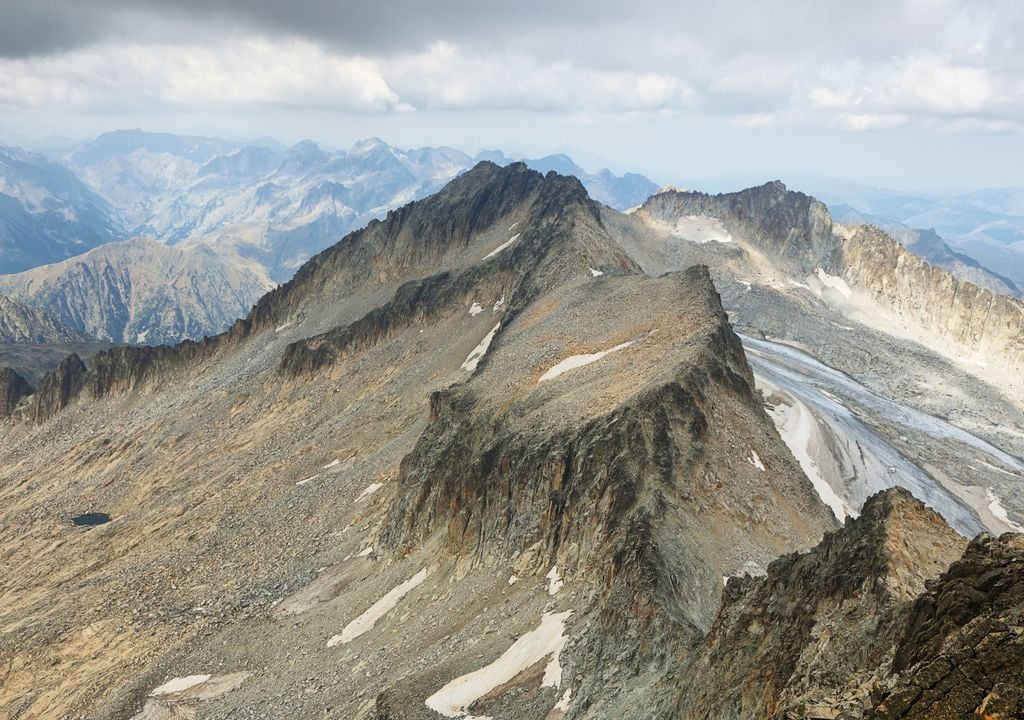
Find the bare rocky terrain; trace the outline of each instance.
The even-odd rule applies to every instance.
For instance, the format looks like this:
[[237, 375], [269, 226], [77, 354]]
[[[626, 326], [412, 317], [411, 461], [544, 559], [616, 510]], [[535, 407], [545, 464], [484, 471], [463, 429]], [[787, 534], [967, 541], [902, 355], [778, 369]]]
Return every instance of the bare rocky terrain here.
[[[773, 187], [726, 200], [657, 197], [629, 216], [598, 206], [574, 178], [482, 163], [432, 196], [397, 209], [314, 257], [221, 336], [172, 346], [113, 348], [84, 362], [70, 357], [12, 409], [0, 430], [0, 622], [0, 712], [14, 718], [512, 718], [1012, 718], [1023, 706], [1020, 626], [1023, 548], [1018, 535], [963, 537], [1018, 522], [1013, 414], [1020, 410], [1011, 388], [966, 372], [935, 347], [889, 335], [850, 318], [835, 278], [870, 293], [872, 274], [829, 264], [839, 240], [814, 202]], [[786, 422], [785, 403], [803, 402], [824, 438], [827, 389], [865, 429], [859, 446], [884, 456], [881, 441], [915, 467], [955, 472], [973, 462], [977, 476], [927, 474], [937, 513], [895, 486], [922, 479], [866, 463], [849, 478], [823, 474], [824, 457]], [[913, 373], [949, 373], [948, 394], [923, 398], [896, 384], [890, 369], [911, 363]], [[894, 353], [867, 364], [854, 351], [882, 335]], [[851, 514], [838, 518], [828, 492], [846, 502]], [[811, 349], [823, 369], [785, 349]], [[853, 385], [820, 379], [841, 370]]]

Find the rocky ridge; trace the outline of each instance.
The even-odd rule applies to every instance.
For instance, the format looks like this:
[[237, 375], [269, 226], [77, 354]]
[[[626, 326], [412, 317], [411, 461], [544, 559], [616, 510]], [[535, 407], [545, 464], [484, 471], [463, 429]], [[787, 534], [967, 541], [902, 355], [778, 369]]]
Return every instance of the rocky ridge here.
[[[168, 718], [176, 711], [208, 717], [336, 717], [382, 720], [490, 715], [515, 720], [693, 717], [862, 717], [933, 676], [923, 659], [934, 646], [956, 659], [963, 643], [945, 642], [980, 617], [998, 619], [989, 641], [1012, 638], [1017, 584], [991, 580], [1020, 554], [1012, 539], [1001, 556], [982, 542], [979, 558], [944, 576], [965, 542], [934, 513], [896, 489], [867, 501], [861, 517], [815, 543], [838, 525], [776, 430], [707, 267], [647, 277], [577, 180], [483, 163], [430, 198], [410, 204], [317, 256], [222, 336], [160, 348], [117, 348], [85, 364], [73, 356], [39, 385], [27, 422], [0, 426], [0, 561], [12, 569], [0, 579], [0, 708], [14, 717]], [[1014, 654], [1004, 652], [997, 689], [984, 672], [960, 663], [992, 707], [1006, 707]], [[91, 530], [72, 526], [69, 518], [98, 510], [114, 519]], [[777, 243], [794, 264], [805, 227]], [[815, 216], [809, 202], [793, 218]]]
[[729, 231], [750, 241], [774, 262], [797, 278], [836, 277], [864, 294], [869, 306], [857, 306], [858, 297], [832, 297], [838, 306], [859, 317], [878, 317], [877, 308], [886, 314], [887, 331], [904, 334], [958, 360], [992, 368], [985, 378], [998, 383], [1010, 373], [1018, 378], [1024, 368], [1024, 300], [994, 293], [953, 277], [947, 270], [930, 265], [877, 227], [835, 228], [824, 204], [802, 193], [788, 191], [782, 183], [775, 182], [739, 192], [714, 196], [699, 193], [670, 191], [654, 195], [637, 213], [669, 228], [688, 216], [710, 216], [719, 219]]

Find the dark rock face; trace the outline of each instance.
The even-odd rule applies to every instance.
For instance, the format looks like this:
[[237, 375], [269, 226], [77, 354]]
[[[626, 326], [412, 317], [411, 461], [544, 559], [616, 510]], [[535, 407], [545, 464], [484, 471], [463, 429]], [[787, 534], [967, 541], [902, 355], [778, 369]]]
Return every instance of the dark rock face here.
[[882, 719], [953, 718], [1019, 718], [1024, 712], [1024, 536], [1009, 533], [997, 539], [983, 534], [974, 540], [961, 558], [911, 606], [891, 664], [894, 677], [877, 694], [877, 705], [866, 717]]
[[639, 211], [657, 220], [669, 221], [689, 215], [706, 215], [719, 218], [730, 232], [746, 237], [762, 246], [776, 257], [785, 261], [801, 272], [810, 273], [817, 267], [829, 264], [837, 249], [832, 232], [832, 221], [826, 206], [817, 200], [802, 193], [788, 191], [781, 182], [776, 181], [735, 193], [715, 195], [693, 192], [668, 191], [651, 196]]
[[83, 361], [76, 354], [72, 354], [62, 361], [54, 372], [45, 376], [40, 382], [32, 398], [30, 417], [38, 422], [47, 418], [66, 407], [79, 395], [87, 381], [88, 371]]
[[5, 418], [10, 416], [21, 400], [31, 394], [32, 388], [18, 373], [11, 369], [5, 367], [0, 369], [0, 418]]
[[[681, 693], [684, 718], [762, 718], [800, 711], [805, 705], [832, 704], [838, 711], [854, 707], [862, 700], [856, 688], [847, 688], [847, 681], [856, 674], [877, 669], [890, 657], [898, 607], [925, 589], [925, 580], [936, 576], [960, 554], [964, 542], [939, 516], [900, 488], [873, 496], [864, 506], [862, 515], [828, 536], [809, 553], [787, 555], [769, 565], [767, 577], [731, 579], [724, 592], [722, 608], [706, 641], [705, 652], [692, 669], [694, 682]], [[727, 698], [726, 688], [737, 690]]]

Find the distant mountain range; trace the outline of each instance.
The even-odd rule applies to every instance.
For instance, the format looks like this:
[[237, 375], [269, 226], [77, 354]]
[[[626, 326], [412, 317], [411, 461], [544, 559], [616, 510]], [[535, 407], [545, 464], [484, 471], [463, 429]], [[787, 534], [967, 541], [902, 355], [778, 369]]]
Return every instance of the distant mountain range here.
[[[268, 138], [241, 144], [216, 138], [118, 130], [77, 145], [55, 159], [0, 146], [0, 273], [28, 273], [0, 282], [0, 288], [72, 328], [111, 342], [168, 342], [220, 332], [267, 288], [287, 281], [306, 260], [353, 231], [407, 203], [428, 196], [484, 159], [504, 166], [516, 159], [497, 149], [472, 155], [450, 147], [399, 149], [373, 137], [344, 150], [331, 150], [306, 139], [288, 148]], [[837, 220], [847, 224], [870, 222], [886, 229], [911, 251], [957, 277], [998, 293], [1019, 295], [1024, 283], [1024, 190], [1003, 189], [964, 194], [922, 195], [818, 179], [801, 184], [829, 203]], [[618, 211], [636, 207], [658, 190], [654, 182], [639, 174], [616, 175], [606, 169], [591, 174], [564, 154], [524, 160], [532, 170], [578, 176], [592, 198]], [[110, 245], [81, 263], [67, 263], [45, 271], [34, 270]], [[149, 237], [157, 243], [117, 243], [134, 237]], [[168, 282], [174, 283], [157, 297], [156, 288]]]
[[[514, 159], [497, 150], [474, 156], [449, 147], [402, 150], [375, 138], [359, 142], [347, 151], [330, 150], [308, 140], [287, 147], [267, 138], [240, 145], [216, 138], [119, 129], [75, 146], [55, 159], [0, 146], [0, 273], [19, 275], [0, 278], [0, 286], [26, 304], [43, 310], [68, 327], [110, 342], [149, 343], [195, 338], [221, 331], [271, 285], [286, 281], [309, 257], [394, 208], [429, 195], [485, 157], [505, 166]], [[636, 205], [657, 189], [653, 182], [638, 174], [616, 176], [606, 169], [591, 175], [563, 154], [528, 161], [535, 169], [577, 175], [601, 202], [620, 209]], [[114, 242], [144, 236], [158, 242]], [[101, 252], [82, 255], [103, 245]]]
[[64, 326], [44, 311], [27, 305], [0, 293], [0, 344], [27, 343], [48, 344], [88, 341], [88, 335]]
[[124, 230], [117, 213], [111, 204], [87, 186], [69, 169], [42, 156], [14, 148], [0, 146], [0, 273], [10, 273], [62, 260], [123, 236]]

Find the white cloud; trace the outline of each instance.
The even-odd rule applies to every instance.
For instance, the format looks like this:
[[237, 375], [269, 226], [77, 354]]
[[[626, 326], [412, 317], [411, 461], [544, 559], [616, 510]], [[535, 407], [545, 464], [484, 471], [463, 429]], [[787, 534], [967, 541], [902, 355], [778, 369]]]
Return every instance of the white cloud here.
[[330, 108], [365, 112], [407, 109], [388, 85], [375, 61], [362, 57], [341, 57], [308, 40], [254, 38], [226, 40], [209, 46], [108, 44], [79, 49], [63, 55], [13, 60], [0, 60], [0, 105], [12, 108], [119, 109], [162, 105], [170, 108], [249, 107], [269, 106]]
[[[772, 6], [739, 2], [665, 4], [640, 0], [626, 12], [610, 1], [594, 13], [577, 13], [566, 7], [539, 12], [536, 22], [487, 22], [487, 12], [505, 19], [508, 9], [479, 10], [481, 17], [467, 18], [468, 10], [413, 8], [417, 24], [367, 28], [368, 19], [354, 17], [352, 26], [320, 26], [318, 18], [346, 18], [344, 4], [306, 4], [303, 24], [289, 24], [281, 8], [268, 0], [247, 24], [228, 14], [223, 1], [217, 14], [165, 13], [156, 5], [142, 3], [131, 20], [139, 29], [130, 42], [121, 24], [89, 46], [19, 59], [0, 59], [0, 110], [38, 109], [44, 112], [194, 111], [290, 108], [384, 114], [410, 110], [463, 112], [501, 110], [571, 114], [577, 124], [604, 124], [700, 112], [739, 128], [809, 125], [858, 130], [925, 124], [959, 128], [1017, 129], [1024, 115], [1024, 60], [1018, 38], [1024, 31], [1024, 4], [1014, 0], [964, 4], [950, 0], [866, 0], [860, 4], [803, 0]], [[367, 33], [386, 34], [388, 43], [353, 42]]]
[[685, 105], [693, 93], [682, 80], [663, 73], [604, 70], [582, 67], [570, 62], [542, 62], [526, 54], [510, 53], [486, 55], [468, 53], [451, 42], [433, 43], [425, 52], [394, 57], [384, 63], [385, 74], [404, 99], [419, 109], [492, 109], [596, 111], [654, 111]]

